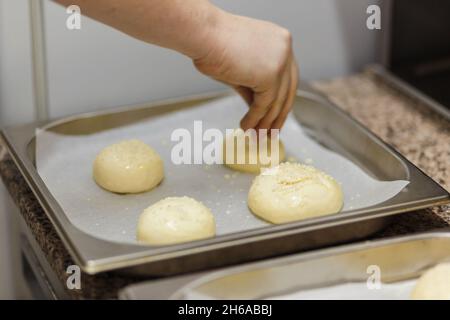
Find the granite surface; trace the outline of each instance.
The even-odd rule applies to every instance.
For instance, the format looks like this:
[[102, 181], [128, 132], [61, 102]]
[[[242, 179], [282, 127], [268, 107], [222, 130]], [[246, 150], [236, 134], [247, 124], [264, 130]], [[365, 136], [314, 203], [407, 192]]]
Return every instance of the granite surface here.
[[[369, 72], [343, 78], [313, 83], [314, 87], [325, 94], [335, 103], [365, 125], [385, 141], [394, 147], [416, 165], [448, 190], [450, 190], [450, 123], [421, 104], [393, 89]], [[0, 175], [12, 198], [18, 207], [26, 223], [46, 256], [47, 260], [61, 281], [65, 282], [67, 275], [65, 271], [67, 266], [72, 264], [71, 258], [33, 194], [9, 156], [0, 145]], [[417, 232], [446, 227], [450, 224], [450, 206], [442, 206], [395, 217], [391, 225], [374, 236], [376, 238]], [[126, 285], [140, 280], [112, 273], [104, 273], [96, 276], [82, 275], [82, 290], [67, 290], [68, 296], [75, 299], [116, 298], [118, 290]]]

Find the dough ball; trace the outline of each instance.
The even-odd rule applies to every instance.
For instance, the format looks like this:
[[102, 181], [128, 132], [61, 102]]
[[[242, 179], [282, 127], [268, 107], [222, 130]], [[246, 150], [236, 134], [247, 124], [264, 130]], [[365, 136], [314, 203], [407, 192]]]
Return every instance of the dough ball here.
[[340, 185], [331, 177], [313, 167], [296, 163], [283, 163], [278, 166], [265, 170], [254, 179], [248, 195], [248, 206], [254, 214], [267, 221], [277, 224], [326, 215], [339, 212], [343, 205], [343, 194]]
[[139, 219], [137, 230], [137, 239], [142, 242], [153, 245], [162, 245], [186, 242], [213, 237], [215, 234], [215, 220], [210, 210], [200, 202], [188, 197], [168, 197], [156, 203], [144, 210]]
[[418, 281], [412, 292], [411, 297], [412, 299], [421, 300], [450, 300], [450, 263], [444, 263], [436, 266], [430, 269], [423, 274]]
[[119, 193], [138, 193], [150, 190], [159, 184], [164, 176], [163, 162], [157, 152], [144, 143], [138, 140], [127, 140], [112, 145], [105, 148], [98, 154], [94, 162], [93, 171], [93, 177], [97, 184], [108, 191]]
[[[282, 162], [285, 158], [285, 151], [283, 143], [278, 138], [278, 159], [275, 153], [272, 154], [271, 142], [271, 138], [260, 139], [254, 143], [255, 147], [251, 148], [250, 143], [250, 139], [257, 139], [250, 137], [245, 137], [244, 131], [240, 129], [236, 129], [233, 133], [226, 136], [223, 146], [223, 161], [225, 165], [234, 170], [251, 173], [260, 173], [261, 168], [265, 168], [275, 166]], [[234, 144], [234, 154], [227, 157], [227, 145], [231, 145]], [[239, 140], [245, 143], [243, 148], [238, 148], [239, 144], [238, 143]], [[267, 155], [268, 160], [261, 159], [261, 153], [263, 156]], [[263, 142], [265, 144], [266, 150], [262, 147]], [[241, 155], [238, 154], [238, 149], [241, 153]], [[242, 151], [246, 152], [242, 155]]]

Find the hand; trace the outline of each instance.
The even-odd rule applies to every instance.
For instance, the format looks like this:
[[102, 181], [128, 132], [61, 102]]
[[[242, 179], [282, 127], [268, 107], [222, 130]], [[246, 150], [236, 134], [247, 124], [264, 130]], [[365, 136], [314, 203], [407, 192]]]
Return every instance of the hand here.
[[292, 107], [298, 84], [298, 69], [292, 48], [292, 40], [289, 31], [272, 23], [221, 12], [213, 29], [207, 38], [205, 54], [193, 60], [195, 66], [202, 73], [231, 86], [240, 94], [249, 105], [250, 109], [241, 121], [241, 127], [245, 130], [250, 128], [263, 129], [281, 129]]

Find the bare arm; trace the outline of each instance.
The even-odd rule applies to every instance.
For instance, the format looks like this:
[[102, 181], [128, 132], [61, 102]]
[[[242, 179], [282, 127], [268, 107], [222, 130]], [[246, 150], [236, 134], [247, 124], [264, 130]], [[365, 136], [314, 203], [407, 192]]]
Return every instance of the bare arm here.
[[82, 13], [143, 41], [175, 50], [191, 58], [199, 71], [236, 89], [250, 106], [249, 111], [240, 122], [243, 129], [254, 128], [281, 128], [292, 105], [298, 80], [298, 70], [292, 50], [290, 33], [277, 25], [267, 22], [230, 14], [216, 7], [207, 0], [57, 0], [55, 1], [66, 6], [73, 4], [80, 6]]

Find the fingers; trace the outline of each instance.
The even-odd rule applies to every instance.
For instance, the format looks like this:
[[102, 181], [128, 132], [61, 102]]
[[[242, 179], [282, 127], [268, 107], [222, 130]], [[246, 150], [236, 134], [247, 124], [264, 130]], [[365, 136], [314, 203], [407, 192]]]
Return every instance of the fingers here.
[[281, 129], [288, 115], [292, 108], [296, 94], [299, 80], [299, 73], [297, 64], [294, 57], [291, 64], [290, 72], [291, 78], [290, 85], [286, 100], [284, 105], [276, 120], [271, 124], [271, 129]]
[[285, 70], [283, 72], [281, 83], [278, 91], [276, 99], [270, 107], [268, 111], [260, 121], [257, 126], [257, 129], [270, 129], [272, 124], [278, 116], [283, 108], [288, 97], [288, 93], [290, 88], [291, 78], [291, 61], [289, 61], [286, 66]]
[[250, 106], [250, 109], [241, 121], [241, 129], [246, 130], [251, 128], [262, 129], [281, 129], [289, 113], [292, 108], [295, 97], [298, 84], [298, 68], [294, 57], [292, 56], [285, 68], [278, 81], [274, 81], [279, 85], [273, 85], [268, 91], [258, 92], [252, 92], [250, 88], [241, 87], [235, 88], [238, 92]]
[[279, 88], [272, 88], [266, 91], [259, 93], [255, 92], [253, 96], [253, 101], [250, 106], [250, 109], [242, 119], [241, 122], [241, 127], [244, 131], [251, 128], [255, 128], [260, 121], [265, 115], [276, 98], [276, 93]]
[[253, 92], [251, 89], [241, 86], [233, 86], [234, 90], [240, 95], [249, 106], [253, 103]]

